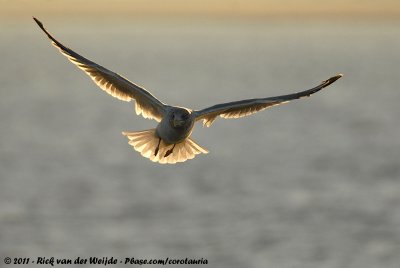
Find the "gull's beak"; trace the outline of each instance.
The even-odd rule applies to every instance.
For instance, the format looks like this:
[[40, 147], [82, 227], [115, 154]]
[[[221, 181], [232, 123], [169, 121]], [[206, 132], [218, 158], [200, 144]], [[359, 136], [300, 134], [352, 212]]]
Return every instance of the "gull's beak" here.
[[183, 120], [178, 120], [174, 119], [173, 122], [173, 126], [176, 127], [182, 127], [185, 123], [185, 121]]

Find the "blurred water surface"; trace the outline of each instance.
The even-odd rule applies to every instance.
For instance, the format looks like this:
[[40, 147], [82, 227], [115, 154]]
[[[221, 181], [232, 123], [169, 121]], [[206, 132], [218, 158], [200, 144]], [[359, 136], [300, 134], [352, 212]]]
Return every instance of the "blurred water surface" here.
[[33, 22], [5, 23], [0, 30], [0, 136], [0, 256], [21, 257], [49, 256], [70, 257], [106, 256], [147, 258], [170, 257], [207, 258], [212, 267], [398, 267], [400, 260], [400, 110], [399, 106], [400, 28], [398, 23], [364, 23], [342, 22], [318, 23], [274, 22], [226, 23], [96, 22], [68, 24], [49, 20], [44, 24], [61, 41], [78, 52], [144, 86], [165, 103], [199, 109], [221, 102], [257, 97], [280, 95], [308, 88], [339, 72], [346, 75], [330, 87], [310, 98], [297, 101], [239, 120], [218, 119], [210, 129], [203, 129], [200, 124], [194, 130], [194, 140], [211, 151], [183, 164], [164, 166], [152, 163], [131, 149], [121, 131], [153, 128], [156, 123], [136, 116], [132, 104], [118, 101], [101, 91], [82, 73], [55, 50]]

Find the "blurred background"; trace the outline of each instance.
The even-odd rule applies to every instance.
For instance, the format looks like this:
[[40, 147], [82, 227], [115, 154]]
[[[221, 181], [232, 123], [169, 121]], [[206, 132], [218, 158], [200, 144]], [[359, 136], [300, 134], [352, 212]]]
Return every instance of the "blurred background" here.
[[[148, 258], [206, 258], [210, 267], [398, 267], [400, 260], [400, 93], [399, 89], [400, 45], [400, 5], [398, 1], [234, 0], [168, 0], [65, 1], [55, 0], [0, 0], [0, 242], [0, 267], [4, 267], [3, 258], [50, 256], [69, 258], [97, 256]], [[194, 131], [194, 140], [211, 152], [181, 164], [168, 166], [155, 164], [142, 157], [130, 147], [121, 132], [154, 128], [155, 122], [135, 116], [133, 104], [114, 99], [96, 87], [89, 78], [59, 54], [32, 20], [32, 16], [39, 18], [56, 38], [82, 55], [146, 87], [163, 102], [198, 109], [228, 101], [285, 94], [309, 88], [337, 73], [343, 73], [344, 77], [318, 94], [238, 120], [217, 120], [209, 130], [198, 124]]]

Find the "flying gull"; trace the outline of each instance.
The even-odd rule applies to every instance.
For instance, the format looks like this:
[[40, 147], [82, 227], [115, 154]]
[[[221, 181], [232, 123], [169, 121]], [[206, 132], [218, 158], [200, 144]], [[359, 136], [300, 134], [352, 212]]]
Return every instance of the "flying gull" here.
[[156, 98], [148, 91], [142, 87], [131, 82], [120, 75], [107, 69], [80, 55], [62, 44], [58, 41], [46, 30], [41, 22], [37, 19], [33, 18], [38, 25], [51, 40], [53, 45], [74, 64], [83, 71], [103, 90], [114, 97], [123, 101], [135, 100], [135, 108], [137, 116], [141, 114], [144, 118], [157, 120], [158, 124], [156, 128], [142, 131], [128, 132], [122, 132], [128, 139], [131, 146], [143, 156], [150, 159], [151, 161], [163, 164], [172, 164], [192, 159], [198, 154], [207, 154], [209, 151], [203, 148], [190, 138], [194, 125], [198, 121], [203, 120], [203, 126], [210, 127], [218, 116], [227, 119], [244, 117], [266, 109], [270, 107], [288, 102], [292, 100], [307, 97], [330, 85], [337, 80], [342, 77], [341, 73], [322, 82], [317, 86], [307, 90], [291, 94], [273, 97], [249, 99], [219, 104], [200, 110], [195, 110], [187, 108], [167, 105]]

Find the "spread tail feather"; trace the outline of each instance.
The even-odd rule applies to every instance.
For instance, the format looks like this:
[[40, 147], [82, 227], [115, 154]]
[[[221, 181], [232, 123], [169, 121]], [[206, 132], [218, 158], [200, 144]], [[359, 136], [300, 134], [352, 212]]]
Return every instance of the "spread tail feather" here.
[[174, 164], [178, 162], [183, 162], [189, 159], [193, 159], [196, 155], [202, 153], [207, 154], [208, 150], [204, 149], [190, 138], [188, 138], [181, 142], [176, 144], [171, 154], [165, 157], [167, 151], [172, 148], [173, 144], [167, 144], [161, 140], [158, 153], [155, 156], [155, 151], [157, 147], [159, 141], [154, 128], [149, 130], [140, 131], [134, 132], [123, 132], [121, 133], [129, 139], [129, 144], [144, 157], [149, 158], [151, 161], [160, 163], [161, 164]]

